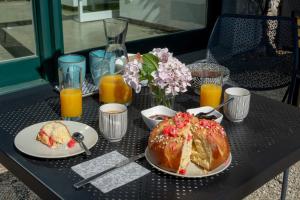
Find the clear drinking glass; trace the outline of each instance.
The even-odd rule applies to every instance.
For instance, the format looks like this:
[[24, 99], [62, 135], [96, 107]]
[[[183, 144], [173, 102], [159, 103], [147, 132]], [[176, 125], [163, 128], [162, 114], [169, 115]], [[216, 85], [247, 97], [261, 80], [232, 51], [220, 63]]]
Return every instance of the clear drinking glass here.
[[108, 19], [103, 20], [105, 32], [106, 40], [107, 38], [107, 43], [105, 57], [106, 60], [109, 60], [110, 72], [111, 74], [122, 71], [123, 68], [128, 61], [128, 57], [127, 52], [125, 45], [125, 41], [128, 27], [128, 21], [121, 19], [110, 18]]
[[215, 70], [209, 70], [201, 72], [202, 84], [200, 87], [200, 106], [210, 106], [214, 108], [218, 106], [220, 104], [221, 100], [222, 91], [223, 79], [223, 75], [222, 71]]
[[83, 79], [81, 71], [82, 69], [78, 66], [67, 66], [69, 67], [59, 68], [59, 79], [60, 95], [61, 113], [61, 117], [65, 120], [72, 120], [76, 121], [81, 119], [82, 113], [82, 79]]

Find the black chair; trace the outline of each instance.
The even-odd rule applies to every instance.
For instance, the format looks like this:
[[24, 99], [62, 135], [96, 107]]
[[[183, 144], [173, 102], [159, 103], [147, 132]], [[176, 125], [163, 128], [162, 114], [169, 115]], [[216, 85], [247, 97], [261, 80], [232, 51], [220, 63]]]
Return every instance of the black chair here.
[[[224, 14], [219, 17], [215, 24], [209, 40], [207, 52], [207, 62], [217, 63], [227, 67], [230, 71], [230, 79], [237, 85], [252, 90], [270, 90], [287, 87], [287, 91], [283, 96], [282, 101], [285, 102], [288, 96], [287, 103], [291, 103], [296, 90], [295, 84], [297, 79], [296, 74], [298, 62], [297, 27], [294, 19], [286, 17], [252, 16], [248, 16], [231, 14]], [[288, 179], [288, 169], [285, 169], [282, 187], [281, 199], [285, 199]]]
[[[292, 96], [292, 104], [294, 105], [298, 105], [299, 90], [296, 88], [299, 88], [300, 86], [300, 65], [297, 70], [297, 71], [295, 79], [295, 87], [294, 89], [295, 91]], [[297, 26], [298, 36], [297, 34], [298, 48], [299, 51], [300, 47], [300, 10], [294, 10], [292, 13], [293, 18], [295, 18]], [[298, 50], [298, 57], [300, 57], [300, 53]], [[299, 7], [300, 9], [300, 2], [298, 2]]]
[[[207, 62], [217, 63], [227, 67], [230, 71], [230, 79], [239, 86], [252, 90], [271, 90], [285, 87], [291, 84], [292, 76], [296, 68], [298, 56], [297, 41], [297, 35], [295, 22], [292, 18], [282, 17], [256, 16], [251, 16], [228, 14], [224, 14], [218, 18], [210, 37], [207, 52]], [[289, 93], [286, 93], [283, 98], [284, 101]]]

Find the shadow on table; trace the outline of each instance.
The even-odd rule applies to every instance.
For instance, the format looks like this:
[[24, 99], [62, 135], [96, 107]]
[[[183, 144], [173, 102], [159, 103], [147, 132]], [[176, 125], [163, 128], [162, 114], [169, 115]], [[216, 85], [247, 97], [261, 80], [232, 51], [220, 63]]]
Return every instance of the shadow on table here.
[[55, 97], [50, 97], [46, 99], [45, 98], [45, 102], [51, 109], [56, 115], [60, 116], [60, 104], [59, 100], [60, 102], [59, 98]]

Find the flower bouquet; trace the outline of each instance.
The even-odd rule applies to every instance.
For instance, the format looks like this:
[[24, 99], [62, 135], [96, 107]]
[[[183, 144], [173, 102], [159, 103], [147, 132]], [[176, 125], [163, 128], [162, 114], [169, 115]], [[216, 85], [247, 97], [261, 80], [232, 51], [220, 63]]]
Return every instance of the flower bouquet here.
[[141, 55], [142, 54], [137, 54], [134, 59], [126, 64], [124, 72], [123, 77], [126, 83], [134, 89], [136, 93], [139, 93], [142, 85], [141, 82], [146, 82], [149, 87], [151, 92], [152, 98], [151, 102], [152, 106], [157, 105], [164, 105], [168, 107], [172, 108], [174, 103], [174, 97], [180, 93], [186, 92], [192, 78], [190, 70], [182, 63], [169, 52], [167, 48], [154, 48], [151, 52]]

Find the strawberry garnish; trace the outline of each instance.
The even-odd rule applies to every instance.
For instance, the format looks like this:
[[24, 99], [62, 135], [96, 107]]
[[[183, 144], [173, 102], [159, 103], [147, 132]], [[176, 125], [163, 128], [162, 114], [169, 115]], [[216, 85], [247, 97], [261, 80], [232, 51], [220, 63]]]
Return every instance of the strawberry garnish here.
[[40, 130], [39, 134], [42, 136], [49, 136], [42, 130]]
[[49, 137], [49, 142], [48, 146], [51, 147], [53, 146], [54, 142], [53, 138], [51, 137]]
[[186, 174], [186, 170], [184, 169], [180, 169], [179, 172], [179, 174], [185, 175]]
[[71, 148], [75, 146], [76, 142], [73, 138], [71, 139], [70, 140], [67, 145], [69, 149], [70, 148]]

